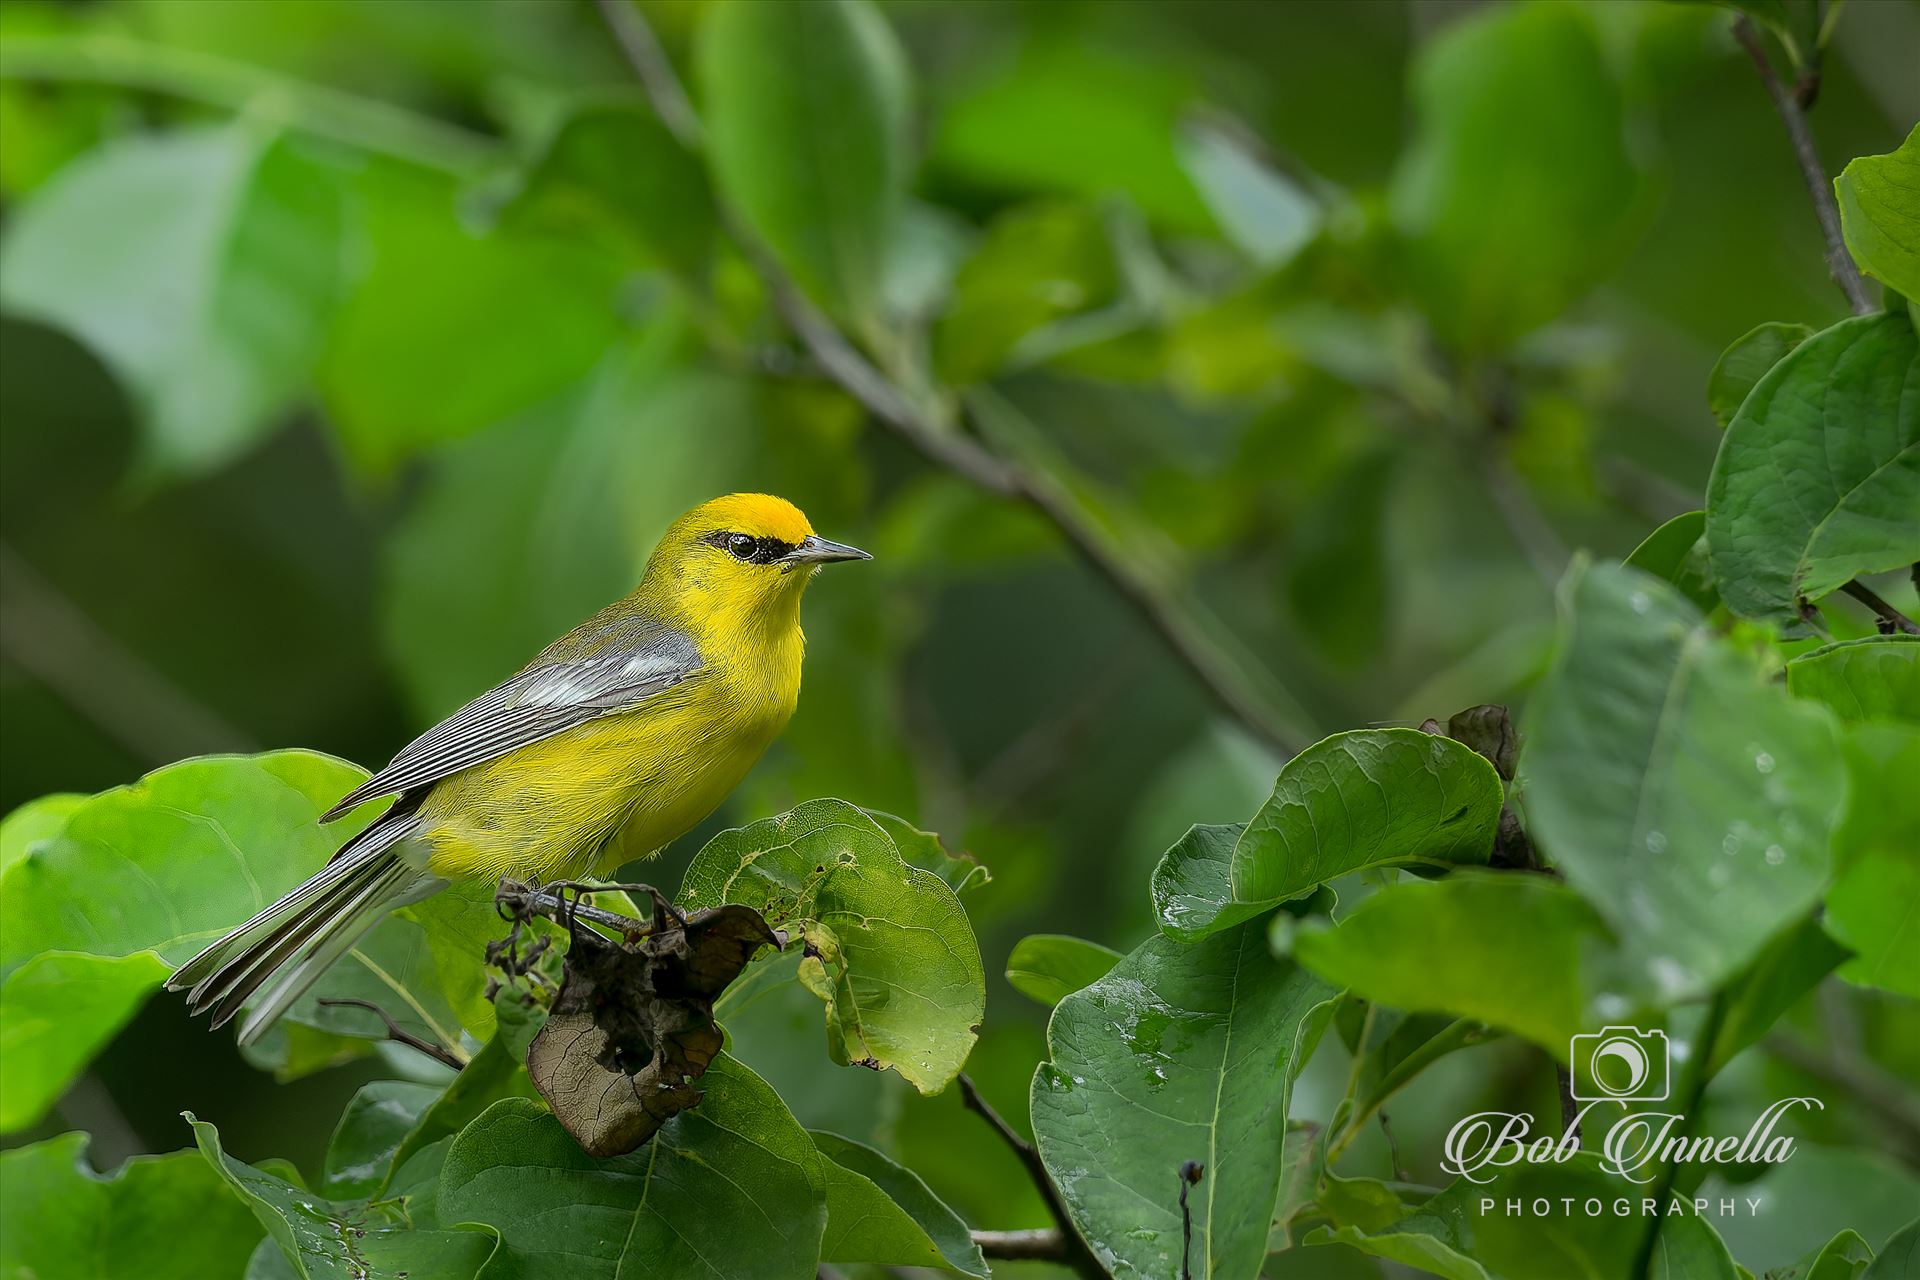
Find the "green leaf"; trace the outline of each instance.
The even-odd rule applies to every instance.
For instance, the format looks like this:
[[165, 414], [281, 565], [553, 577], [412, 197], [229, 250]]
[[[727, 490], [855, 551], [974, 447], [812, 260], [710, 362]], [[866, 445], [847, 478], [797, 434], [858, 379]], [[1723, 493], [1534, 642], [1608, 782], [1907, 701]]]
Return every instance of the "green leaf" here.
[[1626, 103], [1609, 70], [1589, 13], [1571, 5], [1527, 5], [1484, 10], [1448, 27], [1421, 47], [1412, 79], [1418, 130], [1391, 183], [1392, 222], [1403, 238], [1412, 283], [1433, 325], [1449, 343], [1474, 351], [1498, 350], [1559, 314], [1614, 268], [1635, 241], [1648, 205], [1646, 176], [1629, 142]]
[[1920, 725], [1920, 637], [1896, 634], [1872, 636], [1836, 642], [1789, 660], [1786, 669], [1788, 689], [1797, 697], [1822, 703], [1847, 722], [1896, 721]]
[[939, 1092], [958, 1073], [974, 1040], [985, 1009], [984, 972], [972, 928], [954, 893], [938, 875], [907, 863], [883, 828], [865, 812], [841, 800], [815, 800], [777, 817], [718, 834], [696, 855], [683, 880], [678, 903], [686, 910], [737, 902], [760, 911], [769, 924], [793, 930], [811, 951], [800, 967], [799, 979], [827, 1003], [829, 1052], [837, 1062], [895, 1069], [923, 1093]]
[[546, 1110], [526, 1099], [497, 1102], [453, 1141], [440, 1175], [439, 1219], [493, 1223], [504, 1240], [502, 1264], [508, 1276], [601, 1280], [644, 1275], [740, 1280], [813, 1280], [827, 1218], [827, 1176], [812, 1141], [765, 1082], [723, 1054], [700, 1080], [706, 1096], [699, 1106], [674, 1116], [640, 1151], [606, 1160], [588, 1158]]
[[1261, 922], [1251, 921], [1188, 946], [1160, 935], [1146, 941], [1091, 987], [1066, 997], [1055, 1010], [1048, 1028], [1049, 1059], [1034, 1076], [1031, 1104], [1035, 1143], [1080, 1233], [1115, 1277], [1167, 1277], [1178, 1273], [1183, 1240], [1176, 1171], [1189, 1158], [1205, 1165], [1203, 1181], [1190, 1192], [1195, 1274], [1249, 1280], [1259, 1273], [1283, 1173], [1282, 1151], [1290, 1085], [1323, 1031], [1335, 991], [1303, 970], [1269, 954]]
[[93, 347], [131, 391], [143, 418], [142, 466], [151, 473], [204, 473], [233, 460], [288, 414], [306, 390], [323, 345], [326, 324], [343, 286], [343, 205], [338, 182], [295, 143], [278, 137], [258, 119], [244, 118], [224, 127], [134, 134], [82, 156], [11, 217], [0, 280], [0, 298], [10, 310], [63, 327]]
[[332, 1199], [349, 1200], [374, 1195], [387, 1179], [399, 1149], [428, 1107], [441, 1095], [440, 1087], [403, 1080], [382, 1080], [363, 1085], [350, 1100], [337, 1125], [326, 1152], [321, 1193]]
[[595, 96], [574, 103], [546, 139], [500, 208], [501, 223], [512, 229], [604, 237], [616, 249], [665, 266], [690, 287], [703, 291], [711, 269], [717, 220], [705, 170], [641, 97]]
[[171, 968], [149, 950], [115, 958], [63, 951], [47, 951], [31, 958], [0, 983], [0, 1133], [13, 1133], [36, 1124], [165, 979]]
[[918, 830], [906, 820], [891, 814], [868, 809], [864, 811], [886, 832], [908, 864], [936, 873], [957, 894], [992, 883], [991, 871], [969, 853], [952, 854], [938, 834]]
[[1320, 203], [1296, 183], [1255, 154], [1240, 139], [1222, 129], [1199, 123], [1182, 131], [1176, 146], [1182, 166], [1231, 242], [1258, 265], [1272, 270], [1293, 259], [1319, 232], [1322, 219]]
[[1726, 1012], [1708, 1058], [1707, 1074], [1709, 1078], [1746, 1047], [1758, 1042], [1794, 1004], [1848, 957], [1847, 949], [1837, 945], [1811, 916], [1774, 938], [1749, 969], [1728, 985], [1721, 998]]
[[[59, 835], [40, 842], [0, 875], [0, 975], [10, 975], [35, 954], [51, 950], [120, 957], [151, 950], [169, 967], [176, 966], [317, 871], [357, 828], [355, 818], [322, 828], [316, 817], [366, 776], [362, 769], [313, 752], [287, 751], [259, 755], [202, 757], [167, 766], [133, 784], [93, 796], [73, 811]], [[449, 1000], [448, 991], [479, 992], [486, 980], [484, 958], [477, 950], [462, 957], [457, 972], [434, 956], [428, 929], [417, 921], [397, 916], [380, 923], [289, 1012], [288, 1019], [325, 1033], [332, 1043], [307, 1043], [300, 1053], [308, 1065], [321, 1065], [386, 1038], [384, 1023], [365, 1009], [320, 1007], [321, 998], [362, 998], [380, 1004], [410, 1031], [446, 1043], [458, 1042], [461, 1012], [478, 1013], [476, 999]], [[255, 1060], [283, 1069], [291, 1059], [290, 1031], [280, 1030], [263, 1043]], [[451, 897], [437, 908], [451, 927], [463, 900], [472, 915], [492, 917], [490, 897]], [[486, 1035], [490, 1008], [469, 1029]]]
[[[1596, 1198], [1603, 1207], [1615, 1205], [1632, 1185], [1601, 1170], [1598, 1153], [1582, 1152], [1563, 1163], [1518, 1163], [1502, 1169], [1483, 1185], [1459, 1179], [1400, 1220], [1372, 1233], [1357, 1226], [1323, 1229], [1306, 1237], [1308, 1245], [1342, 1244], [1453, 1280], [1483, 1280], [1581, 1276], [1610, 1277], [1631, 1274], [1645, 1219], [1581, 1213], [1581, 1205]], [[1664, 1219], [1650, 1274], [1672, 1280], [1735, 1280], [1734, 1262], [1706, 1219], [1689, 1214]], [[1573, 1211], [1542, 1221], [1526, 1214], [1503, 1212], [1503, 1206], [1547, 1201], [1556, 1210], [1571, 1196]]]
[[495, 1252], [499, 1240], [495, 1232], [484, 1230], [412, 1230], [400, 1224], [394, 1206], [346, 1203], [320, 1198], [297, 1184], [225, 1154], [215, 1127], [186, 1113], [204, 1159], [251, 1210], [302, 1280], [360, 1280], [402, 1272], [452, 1280], [472, 1280]]
[[207, 1164], [191, 1151], [132, 1158], [105, 1178], [93, 1172], [84, 1159], [90, 1136], [71, 1133], [0, 1154], [0, 1202], [4, 1203], [9, 1228], [0, 1232], [0, 1273], [11, 1280], [38, 1277], [63, 1280], [197, 1280], [239, 1274], [262, 1234], [258, 1223]]
[[703, 16], [695, 51], [715, 180], [728, 199], [813, 298], [837, 316], [854, 320], [868, 339], [885, 334], [881, 302], [886, 266], [912, 167], [907, 145], [909, 66], [885, 19], [866, 0], [838, 0], [806, 5], [771, 5], [729, 0]]
[[51, 793], [23, 803], [0, 821], [0, 873], [24, 856], [36, 845], [57, 835], [64, 826], [68, 817], [90, 797], [77, 793]]
[[1578, 564], [1561, 587], [1561, 632], [1553, 665], [1529, 705], [1521, 783], [1534, 842], [1599, 911], [1659, 994], [1669, 1000], [1709, 989], [1750, 962], [1769, 938], [1812, 907], [1828, 874], [1828, 844], [1845, 784], [1826, 713], [1789, 699], [1744, 652], [1712, 632], [1699, 610], [1663, 582], [1624, 566]]
[[1447, 866], [1488, 860], [1504, 794], [1493, 765], [1460, 742], [1410, 729], [1357, 730], [1328, 737], [1292, 758], [1281, 770], [1270, 798], [1244, 829], [1216, 826], [1194, 828], [1163, 857], [1153, 876], [1153, 899], [1161, 929], [1171, 937], [1192, 939], [1239, 922], [1349, 872], [1391, 865]]
[[[1920, 1176], [1879, 1150], [1822, 1146], [1800, 1142], [1791, 1159], [1767, 1169], [1759, 1178], [1732, 1187], [1719, 1176], [1709, 1180], [1696, 1194], [1705, 1197], [1737, 1195], [1760, 1201], [1752, 1213], [1721, 1219], [1720, 1228], [1732, 1250], [1758, 1271], [1789, 1264], [1824, 1245], [1842, 1228], [1851, 1228], [1883, 1255], [1899, 1256], [1894, 1247], [1898, 1234], [1913, 1220], [1914, 1206], [1920, 1203]], [[1892, 1276], [1910, 1274], [1894, 1269]]]
[[587, 375], [620, 331], [618, 300], [626, 263], [580, 239], [524, 234], [505, 227], [477, 236], [459, 219], [457, 185], [444, 176], [372, 158], [353, 175], [357, 277], [332, 329], [319, 375], [326, 412], [354, 460], [369, 471], [386, 472], [424, 446], [455, 439], [538, 405]]
[[1890, 154], [1859, 157], [1849, 163], [1834, 183], [1846, 245], [1863, 272], [1910, 299], [1920, 297], [1920, 126], [1913, 128], [1899, 148]]
[[1920, 1219], [1916, 1219], [1898, 1232], [1886, 1243], [1865, 1272], [1862, 1280], [1900, 1280], [1920, 1273]]
[[1718, 604], [1705, 539], [1706, 512], [1694, 511], [1677, 516], [1665, 522], [1644, 540], [1626, 559], [1625, 564], [1649, 573], [1671, 584], [1703, 611], [1710, 611]]
[[822, 1262], [865, 1263], [886, 1266], [941, 1267], [984, 1279], [990, 1270], [964, 1222], [913, 1173], [874, 1149], [832, 1133], [813, 1131], [811, 1135], [825, 1165], [828, 1220], [820, 1256]]
[[1817, 600], [1857, 575], [1902, 567], [1920, 557], [1920, 347], [1907, 316], [1882, 314], [1845, 320], [1809, 339], [1774, 366], [1753, 389], [1723, 436], [1707, 490], [1707, 531], [1714, 574], [1727, 607], [1740, 616], [1790, 625], [1799, 622], [1798, 599]]
[[1753, 388], [1770, 369], [1815, 332], [1811, 327], [1799, 323], [1765, 322], [1746, 333], [1724, 351], [1709, 376], [1708, 401], [1714, 417], [1723, 428], [1729, 425]]
[[1589, 1011], [1608, 993], [1611, 980], [1610, 937], [1599, 915], [1577, 893], [1544, 876], [1464, 870], [1436, 881], [1402, 880], [1364, 899], [1336, 925], [1309, 919], [1279, 933], [1294, 958], [1323, 978], [1378, 1003], [1404, 1010], [1441, 1012], [1488, 1023], [1520, 1035], [1564, 1058], [1570, 1036], [1598, 1025]]
[[1804, 1257], [1792, 1267], [1767, 1273], [1767, 1280], [1857, 1280], [1873, 1260], [1873, 1250], [1856, 1231], [1849, 1229], [1840, 1232], [1815, 1252]]
[[1044, 1005], [1052, 1006], [1071, 993], [1090, 985], [1108, 973], [1121, 957], [1120, 953], [1099, 944], [1068, 935], [1040, 934], [1026, 937], [1016, 944], [1009, 956], [1006, 973], [1007, 980], [1016, 990]]
[[1844, 753], [1850, 774], [1848, 811], [1833, 839], [1837, 878], [1827, 894], [1824, 924], [1829, 934], [1856, 953], [1837, 970], [1842, 978], [1920, 999], [1920, 913], [1913, 908], [1920, 899], [1920, 797], [1911, 780], [1920, 774], [1920, 731], [1901, 726], [1870, 724], [1857, 727], [1844, 741]]

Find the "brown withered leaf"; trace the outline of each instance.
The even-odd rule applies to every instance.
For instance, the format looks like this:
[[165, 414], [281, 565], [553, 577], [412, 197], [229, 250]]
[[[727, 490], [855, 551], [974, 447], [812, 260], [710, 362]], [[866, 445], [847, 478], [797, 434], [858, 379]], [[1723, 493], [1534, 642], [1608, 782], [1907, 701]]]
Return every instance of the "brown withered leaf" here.
[[1501, 705], [1481, 704], [1454, 714], [1448, 723], [1445, 735], [1464, 744], [1493, 763], [1500, 778], [1510, 782], [1515, 776], [1518, 736], [1507, 708]]
[[528, 1049], [527, 1066], [534, 1084], [560, 1122], [588, 1154], [599, 1158], [623, 1154], [642, 1146], [670, 1117], [699, 1103], [702, 1093], [694, 1084], [722, 1048], [722, 1035], [712, 1016], [713, 1000], [732, 982], [760, 946], [778, 946], [778, 940], [759, 913], [745, 906], [728, 905], [689, 914], [685, 928], [669, 927], [629, 943], [610, 942], [586, 928], [577, 929], [566, 959], [564, 978], [545, 1025]]

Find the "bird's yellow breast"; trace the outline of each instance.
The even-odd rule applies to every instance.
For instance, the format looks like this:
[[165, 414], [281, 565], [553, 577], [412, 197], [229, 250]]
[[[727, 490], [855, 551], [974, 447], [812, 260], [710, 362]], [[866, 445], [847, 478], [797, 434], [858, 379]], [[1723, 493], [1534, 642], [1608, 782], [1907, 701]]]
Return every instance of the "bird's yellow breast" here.
[[496, 879], [502, 876], [540, 882], [594, 874], [612, 837], [623, 858], [650, 854], [689, 830], [719, 806], [784, 727], [797, 702], [803, 641], [796, 625], [789, 636], [773, 636], [709, 655], [696, 675], [630, 710], [609, 714], [454, 775], [435, 786], [422, 803], [420, 840], [428, 851], [427, 869], [449, 879]]

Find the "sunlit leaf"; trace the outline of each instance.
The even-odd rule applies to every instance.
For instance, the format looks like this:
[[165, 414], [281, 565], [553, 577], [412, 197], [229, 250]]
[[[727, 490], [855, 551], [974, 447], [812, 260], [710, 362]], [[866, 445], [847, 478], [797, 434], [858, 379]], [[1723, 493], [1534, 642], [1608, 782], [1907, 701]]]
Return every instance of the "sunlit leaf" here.
[[35, 798], [19, 806], [0, 821], [0, 872], [22, 857], [35, 845], [56, 835], [64, 827], [67, 817], [89, 798], [79, 793], [54, 793]]
[[1835, 183], [1843, 232], [1849, 250], [1862, 271], [1910, 299], [1920, 298], [1920, 126], [1914, 127], [1898, 149], [1889, 154], [1859, 157], [1849, 162]]
[[26, 961], [0, 984], [0, 1133], [12, 1133], [35, 1124], [157, 988], [172, 969], [149, 950], [116, 957], [48, 950]]
[[1707, 533], [1718, 591], [1735, 614], [1787, 625], [1799, 622], [1799, 598], [1818, 600], [1859, 574], [1902, 567], [1920, 558], [1920, 347], [1907, 316], [1885, 314], [1845, 320], [1805, 341], [1775, 365], [1755, 386], [1723, 436], [1707, 493]]
[[1096, 943], [1068, 935], [1040, 934], [1026, 937], [1016, 944], [1008, 958], [1006, 974], [1009, 984], [1022, 993], [1043, 1004], [1055, 1005], [1068, 994], [1084, 988], [1105, 975], [1121, 957], [1119, 953]]
[[827, 1218], [827, 1183], [814, 1143], [760, 1078], [723, 1055], [701, 1079], [706, 1096], [698, 1107], [675, 1116], [639, 1151], [605, 1160], [592, 1159], [536, 1102], [512, 1099], [494, 1104], [454, 1140], [439, 1176], [439, 1221], [491, 1223], [503, 1238], [503, 1262], [513, 1274], [604, 1280], [633, 1275], [696, 1276], [728, 1280], [813, 1280]]
[[1127, 956], [1104, 979], [1063, 999], [1049, 1023], [1049, 1060], [1034, 1077], [1032, 1104], [1036, 1144], [1081, 1234], [1115, 1277], [1164, 1277], [1178, 1274], [1183, 1246], [1177, 1170], [1185, 1159], [1205, 1165], [1203, 1181], [1191, 1190], [1194, 1274], [1250, 1280], [1260, 1271], [1283, 1168], [1282, 1151], [1290, 1083], [1323, 1031], [1335, 991], [1308, 973], [1269, 954], [1261, 922], [1251, 921], [1189, 945], [1158, 935]]
[[343, 288], [343, 202], [338, 177], [258, 121], [244, 119], [221, 127], [136, 135], [89, 153], [44, 187], [10, 219], [0, 293], [9, 309], [69, 329], [100, 354], [129, 388], [144, 420], [143, 466], [156, 473], [202, 472], [230, 461], [281, 420], [307, 390], [325, 338], [326, 324]]
[[1537, 847], [1598, 910], [1655, 990], [1669, 998], [1709, 988], [1750, 962], [1772, 935], [1812, 907], [1828, 874], [1828, 842], [1845, 788], [1831, 724], [1825, 713], [1790, 699], [1750, 657], [1711, 631], [1700, 611], [1664, 582], [1626, 566], [1582, 564], [1563, 582], [1561, 633], [1554, 664], [1529, 705], [1520, 776], [1530, 831]]

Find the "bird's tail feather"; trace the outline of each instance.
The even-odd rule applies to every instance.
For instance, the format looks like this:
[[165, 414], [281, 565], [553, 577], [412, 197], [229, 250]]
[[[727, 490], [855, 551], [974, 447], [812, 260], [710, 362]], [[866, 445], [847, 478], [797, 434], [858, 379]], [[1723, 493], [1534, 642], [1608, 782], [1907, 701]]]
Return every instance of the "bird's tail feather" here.
[[434, 893], [446, 883], [400, 858], [394, 846], [417, 827], [410, 815], [395, 815], [370, 827], [346, 847], [322, 871], [181, 966], [167, 982], [170, 989], [187, 989], [190, 1012], [212, 1011], [212, 1026], [221, 1026], [254, 1000], [240, 1028], [240, 1043], [251, 1044], [335, 962], [391, 910]]

